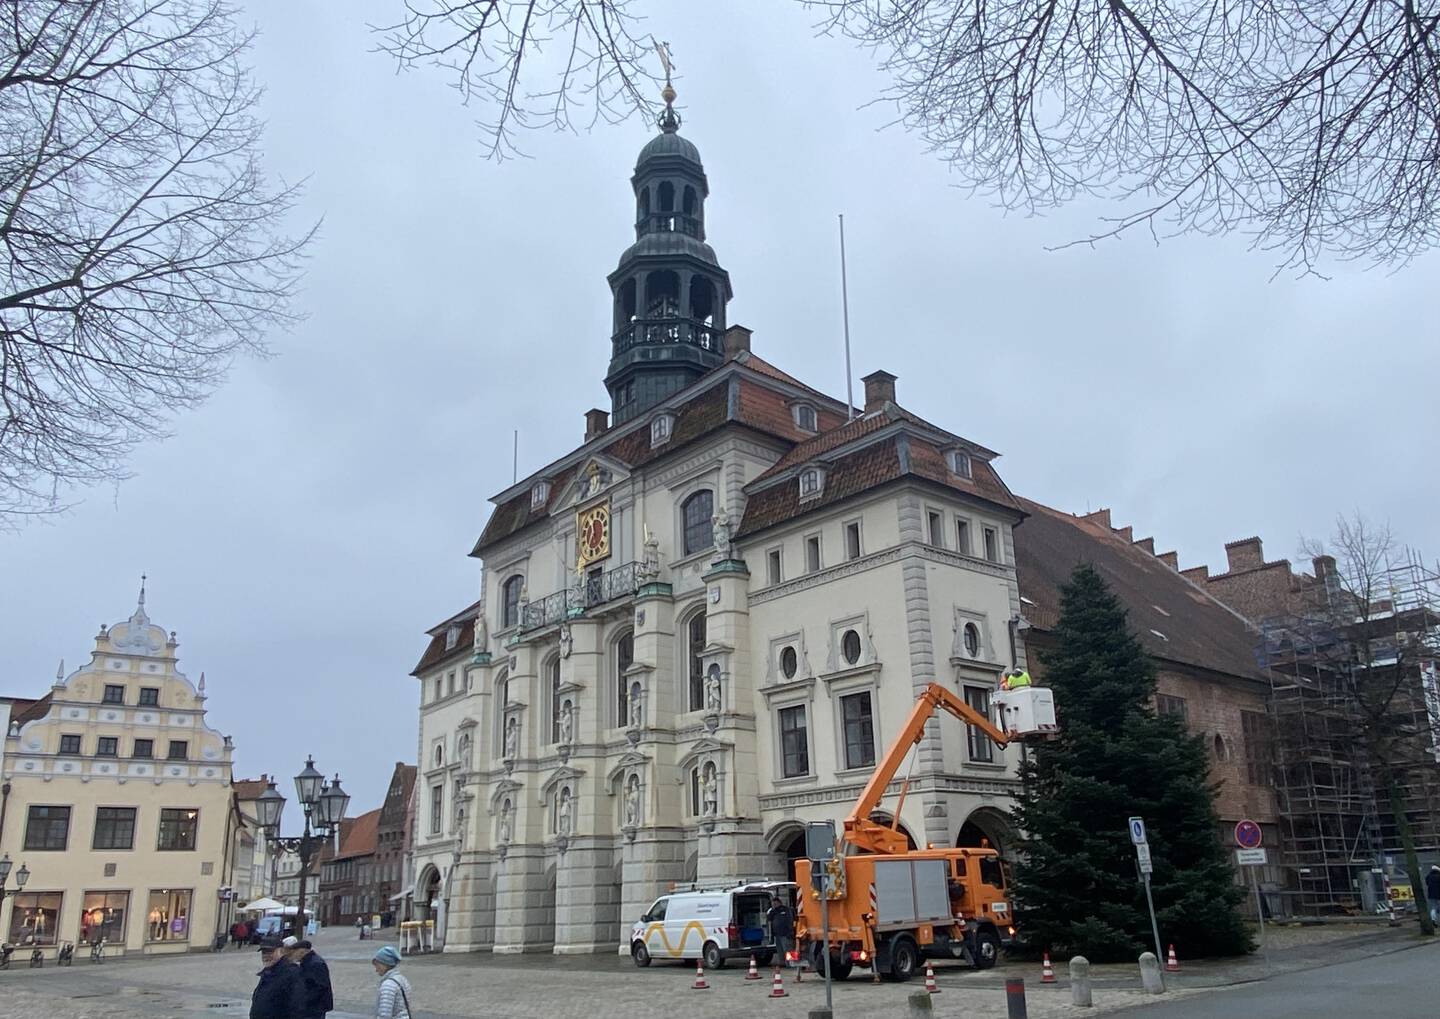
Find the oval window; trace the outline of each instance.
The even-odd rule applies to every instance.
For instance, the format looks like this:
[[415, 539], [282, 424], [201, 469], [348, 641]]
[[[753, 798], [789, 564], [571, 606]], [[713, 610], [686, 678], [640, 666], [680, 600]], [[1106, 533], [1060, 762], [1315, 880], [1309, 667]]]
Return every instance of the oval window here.
[[798, 670], [798, 661], [797, 654], [794, 647], [786, 647], [782, 650], [780, 658], [781, 671], [786, 679], [793, 679]]
[[980, 644], [978, 627], [973, 623], [966, 623], [963, 632], [964, 649], [967, 655], [972, 658], [978, 657]]
[[846, 630], [842, 637], [842, 652], [847, 664], [856, 665], [860, 661], [862, 647], [860, 638], [856, 630]]

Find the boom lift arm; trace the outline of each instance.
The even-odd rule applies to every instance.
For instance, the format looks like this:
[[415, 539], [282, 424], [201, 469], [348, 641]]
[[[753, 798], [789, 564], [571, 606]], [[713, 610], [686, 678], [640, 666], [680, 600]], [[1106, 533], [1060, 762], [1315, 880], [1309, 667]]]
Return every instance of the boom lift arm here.
[[1012, 738], [956, 694], [940, 684], [931, 682], [918, 699], [909, 717], [888, 748], [843, 824], [843, 840], [858, 850], [887, 855], [904, 852], [907, 848], [906, 838], [898, 831], [870, 819], [870, 815], [878, 806], [910, 749], [923, 738], [925, 726], [938, 708], [943, 708], [962, 721], [979, 729], [1000, 746], [1008, 745]]

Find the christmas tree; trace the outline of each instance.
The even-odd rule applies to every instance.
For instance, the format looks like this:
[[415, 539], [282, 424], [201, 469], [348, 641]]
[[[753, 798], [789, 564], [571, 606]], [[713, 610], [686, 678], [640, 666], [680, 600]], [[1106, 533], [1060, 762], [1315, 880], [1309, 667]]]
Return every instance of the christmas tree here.
[[1092, 567], [1082, 563], [1062, 589], [1062, 615], [1053, 633], [1055, 650], [1041, 654], [1047, 685], [1053, 689], [1061, 736], [1034, 748], [1022, 769], [1023, 789], [1013, 816], [1027, 838], [1014, 880], [1018, 927], [1027, 945], [1059, 955], [1082, 954], [1094, 962], [1129, 961], [1155, 944], [1126, 818], [1143, 816], [1153, 857], [1152, 889], [1162, 944], [1174, 943], [1186, 957], [1244, 954], [1251, 949], [1250, 935], [1236, 909], [1246, 894], [1236, 883], [1228, 851], [1221, 844], [1203, 737], [1188, 734], [1180, 718], [1155, 713], [1156, 678], [1153, 663], [1128, 627], [1125, 610]]

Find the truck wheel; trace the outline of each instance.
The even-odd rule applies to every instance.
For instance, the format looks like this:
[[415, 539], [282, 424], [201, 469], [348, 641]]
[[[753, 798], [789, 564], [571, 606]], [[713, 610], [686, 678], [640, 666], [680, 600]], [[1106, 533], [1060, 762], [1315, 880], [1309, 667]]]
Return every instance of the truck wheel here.
[[638, 967], [648, 967], [651, 961], [651, 957], [647, 947], [644, 943], [640, 941], [632, 942], [632, 948], [631, 953], [634, 964]]
[[897, 982], [906, 982], [914, 976], [918, 968], [919, 954], [917, 945], [909, 936], [901, 935], [892, 941], [890, 947], [890, 977]]
[[844, 981], [850, 976], [853, 964], [848, 958], [842, 960], [842, 958], [832, 954], [831, 959], [831, 975], [833, 980], [838, 981]]
[[702, 954], [704, 967], [711, 970], [718, 970], [723, 968], [725, 961], [724, 956], [719, 946], [715, 942], [711, 941], [705, 943]]
[[995, 966], [999, 958], [1000, 946], [998, 935], [992, 930], [983, 930], [976, 933], [973, 954], [975, 968], [981, 970], [991, 968]]

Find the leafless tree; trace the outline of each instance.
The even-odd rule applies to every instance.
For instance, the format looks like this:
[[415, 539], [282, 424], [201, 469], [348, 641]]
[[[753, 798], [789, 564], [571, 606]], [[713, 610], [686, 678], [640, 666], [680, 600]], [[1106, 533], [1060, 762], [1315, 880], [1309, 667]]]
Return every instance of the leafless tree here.
[[[871, 49], [894, 82], [881, 98], [975, 189], [1008, 207], [1034, 211], [1086, 194], [1115, 200], [1117, 213], [1080, 244], [1132, 230], [1242, 232], [1275, 254], [1280, 267], [1308, 272], [1331, 256], [1400, 265], [1435, 244], [1440, 222], [1440, 16], [1433, 0], [1162, 0], [1140, 5], [1121, 0], [801, 0], [821, 12], [820, 30], [844, 35]], [[431, 59], [451, 68], [464, 99], [483, 102], [492, 152], [501, 153], [518, 127], [569, 123], [567, 102], [579, 83], [597, 115], [620, 116], [645, 107], [634, 86], [645, 76], [638, 59], [644, 48], [630, 32], [636, 0], [410, 0], [405, 21], [388, 34], [388, 48], [406, 65]], [[537, 69], [538, 87], [522, 86], [521, 67], [552, 36], [559, 58]]]
[[[1329, 543], [1307, 539], [1302, 547], [1317, 562], [1316, 582], [1303, 593], [1304, 613], [1321, 639], [1313, 641], [1319, 695], [1332, 694], [1332, 711], [1346, 737], [1339, 753], [1366, 774], [1385, 826], [1392, 825], [1417, 903], [1424, 902], [1424, 883], [1416, 848], [1416, 826], [1432, 840], [1440, 833], [1440, 704], [1436, 704], [1434, 671], [1440, 659], [1440, 575], [1395, 541], [1388, 528], [1377, 526], [1358, 515], [1339, 519]], [[1436, 933], [1427, 911], [1421, 908], [1419, 919], [1424, 934]]]
[[282, 222], [297, 195], [293, 187], [269, 188], [258, 161], [257, 91], [242, 61], [251, 38], [236, 28], [232, 10], [223, 0], [3, 0], [0, 17], [0, 289], [0, 527], [58, 509], [70, 487], [125, 477], [127, 457], [138, 441], [161, 433], [169, 416], [206, 398], [238, 355], [263, 352], [266, 329], [287, 323], [306, 235], [286, 238]]

